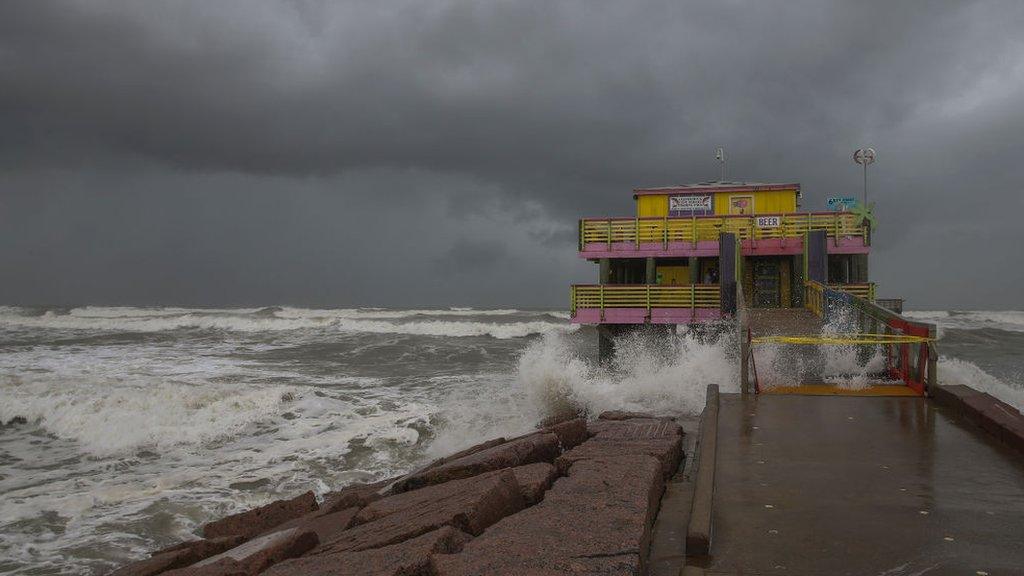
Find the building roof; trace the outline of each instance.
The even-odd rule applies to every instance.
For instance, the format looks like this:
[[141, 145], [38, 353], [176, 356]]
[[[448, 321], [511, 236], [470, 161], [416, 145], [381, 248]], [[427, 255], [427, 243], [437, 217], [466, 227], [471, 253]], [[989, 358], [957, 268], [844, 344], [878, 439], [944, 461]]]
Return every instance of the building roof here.
[[697, 183], [658, 187], [640, 188], [634, 189], [634, 195], [699, 193], [714, 192], [736, 192], [770, 190], [785, 190], [796, 189], [799, 196], [800, 188], [800, 183], [772, 183], [750, 182], [720, 181], [709, 181]]

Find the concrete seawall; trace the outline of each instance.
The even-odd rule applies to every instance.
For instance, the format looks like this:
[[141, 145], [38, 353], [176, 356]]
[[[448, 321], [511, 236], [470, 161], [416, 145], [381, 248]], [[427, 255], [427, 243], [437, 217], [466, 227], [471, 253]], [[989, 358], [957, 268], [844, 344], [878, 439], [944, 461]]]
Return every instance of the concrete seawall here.
[[683, 455], [683, 430], [675, 420], [646, 415], [610, 412], [589, 423], [581, 419], [567, 420], [519, 438], [492, 440], [439, 460], [407, 475], [370, 485], [353, 486], [326, 495], [319, 503], [311, 492], [208, 523], [201, 530], [202, 538], [152, 553], [152, 557], [125, 566], [112, 573], [118, 576], [183, 575], [304, 575], [353, 574], [417, 576], [556, 574], [645, 574], [653, 529], [666, 481], [678, 471]]
[[1024, 453], [1024, 416], [1014, 407], [990, 395], [964, 385], [936, 386], [931, 392], [936, 402], [951, 409], [969, 421], [979, 426], [1006, 444]]

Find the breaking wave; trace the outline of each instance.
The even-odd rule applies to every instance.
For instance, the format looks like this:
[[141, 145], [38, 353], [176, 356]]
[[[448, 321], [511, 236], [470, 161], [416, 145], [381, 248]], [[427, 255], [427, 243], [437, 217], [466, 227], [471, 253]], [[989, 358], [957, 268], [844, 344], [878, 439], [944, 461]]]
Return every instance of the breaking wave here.
[[639, 332], [616, 340], [616, 359], [610, 364], [600, 364], [590, 360], [561, 335], [550, 334], [530, 344], [523, 353], [518, 364], [517, 380], [533, 403], [549, 414], [571, 409], [584, 411], [592, 415], [614, 409], [662, 414], [695, 415], [703, 409], [707, 384], [717, 384], [723, 392], [738, 391], [738, 369], [734, 355], [735, 347], [728, 337], [712, 338], [688, 331], [668, 337]]
[[972, 362], [952, 357], [940, 356], [938, 364], [938, 374], [940, 385], [955, 385], [960, 384], [969, 386], [977, 390], [988, 393], [1024, 412], [1024, 388], [1013, 386], [988, 373]]
[[941, 329], [956, 329], [967, 330], [994, 329], [1015, 332], [1024, 332], [1024, 311], [1016, 310], [988, 311], [963, 311], [953, 310], [951, 311], [909, 311], [902, 313], [905, 317], [935, 324]]
[[[84, 307], [64, 311], [46, 310], [39, 313], [22, 308], [2, 307], [0, 311], [0, 327], [117, 332], [158, 332], [187, 329], [250, 332], [272, 332], [310, 329], [341, 332], [460, 337], [471, 336], [488, 336], [500, 339], [517, 338], [554, 331], [571, 331], [576, 329], [565, 321], [566, 316], [558, 312], [526, 312], [512, 309], [496, 310], [453, 309], [445, 310], [411, 310], [355, 309], [320, 310], [288, 308], [236, 309], [135, 308], [117, 307]], [[469, 317], [497, 318], [513, 316], [513, 320], [503, 322], [474, 320]]]
[[140, 448], [160, 449], [183, 444], [197, 444], [236, 435], [248, 426], [281, 412], [281, 405], [293, 396], [296, 390], [286, 387], [248, 388], [226, 385], [188, 385], [170, 382], [154, 382], [147, 385], [131, 385], [107, 380], [67, 382], [48, 378], [25, 382], [9, 377], [0, 381], [4, 401], [0, 406], [0, 421], [7, 422], [19, 418], [39, 425], [58, 438], [77, 441], [87, 453], [99, 456], [123, 453]]

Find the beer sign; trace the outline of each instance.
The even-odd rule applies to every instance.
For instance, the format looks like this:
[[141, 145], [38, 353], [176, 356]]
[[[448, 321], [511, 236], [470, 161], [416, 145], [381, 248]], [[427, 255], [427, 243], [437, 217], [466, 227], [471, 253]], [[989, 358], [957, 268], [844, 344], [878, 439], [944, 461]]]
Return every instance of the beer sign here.
[[778, 228], [781, 224], [781, 220], [780, 216], [758, 216], [756, 219], [756, 223], [757, 227], [762, 228]]

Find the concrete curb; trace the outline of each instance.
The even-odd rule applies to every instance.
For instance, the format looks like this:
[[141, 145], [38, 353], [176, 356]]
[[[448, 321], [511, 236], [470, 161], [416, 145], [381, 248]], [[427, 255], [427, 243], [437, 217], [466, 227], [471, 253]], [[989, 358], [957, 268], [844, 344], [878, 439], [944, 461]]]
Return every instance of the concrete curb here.
[[936, 386], [932, 392], [934, 401], [959, 413], [1008, 445], [1024, 452], [1024, 416], [1015, 408], [987, 394], [964, 385]]
[[700, 425], [697, 450], [697, 470], [690, 517], [686, 539], [686, 555], [691, 556], [705, 556], [709, 553], [712, 534], [712, 518], [717, 446], [719, 399], [719, 390], [717, 385], [708, 385], [706, 396], [706, 403]]

